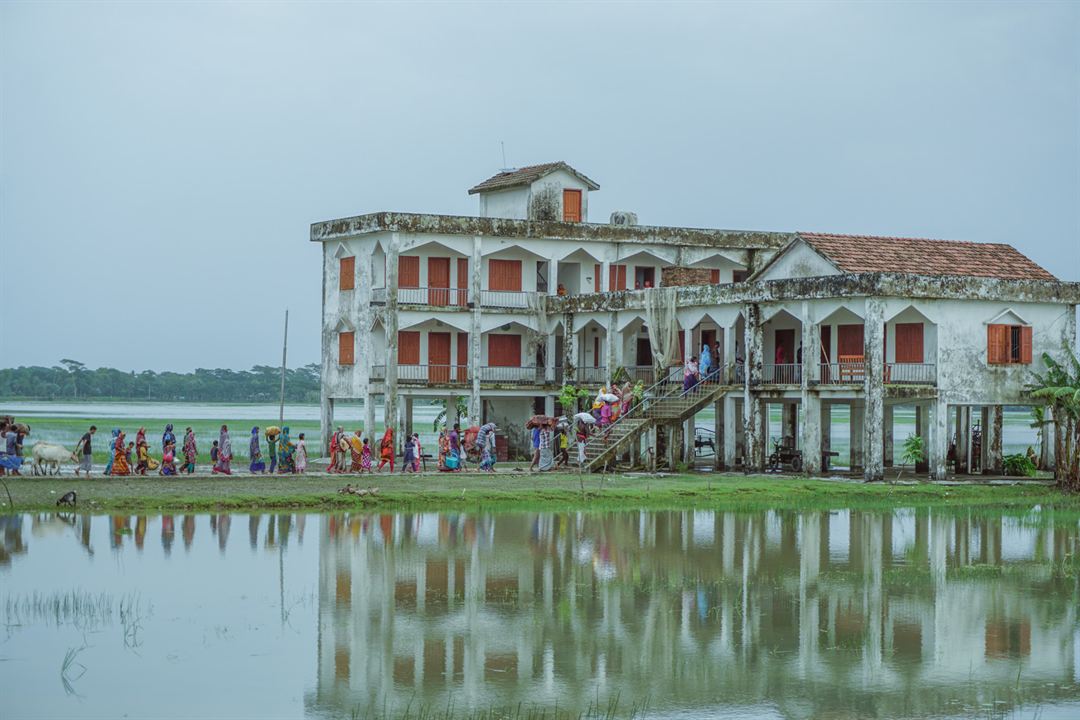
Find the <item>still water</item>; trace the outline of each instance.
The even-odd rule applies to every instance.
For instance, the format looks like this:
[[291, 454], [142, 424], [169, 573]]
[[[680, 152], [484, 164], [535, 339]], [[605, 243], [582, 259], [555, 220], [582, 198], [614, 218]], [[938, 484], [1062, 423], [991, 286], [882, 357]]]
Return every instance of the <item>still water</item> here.
[[619, 717], [647, 703], [649, 717], [1080, 717], [1080, 642], [1077, 517], [1042, 508], [1020, 518], [942, 510], [731, 513], [709, 511], [588, 513], [100, 516], [55, 514], [0, 516], [0, 717], [398, 717], [404, 710], [517, 706], [579, 711], [618, 699]]

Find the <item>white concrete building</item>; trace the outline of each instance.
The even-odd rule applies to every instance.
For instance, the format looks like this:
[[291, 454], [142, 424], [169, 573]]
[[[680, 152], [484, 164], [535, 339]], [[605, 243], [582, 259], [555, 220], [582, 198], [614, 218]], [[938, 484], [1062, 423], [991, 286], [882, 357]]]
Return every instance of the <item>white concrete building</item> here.
[[[589, 464], [593, 468], [620, 456], [638, 457], [642, 438], [672, 464], [692, 448], [692, 417], [704, 407], [715, 406], [718, 467], [762, 469], [766, 461], [767, 405], [783, 404], [783, 434], [802, 454], [806, 472], [819, 473], [828, 457], [832, 405], [850, 407], [851, 466], [878, 480], [892, 457], [892, 411], [898, 404], [917, 407], [917, 431], [928, 444], [932, 474], [944, 478], [951, 446], [957, 470], [1001, 468], [1001, 406], [1031, 403], [1023, 389], [1040, 354], [1061, 355], [1063, 343], [1075, 346], [1075, 308], [1080, 299], [1080, 284], [1062, 282], [1009, 246], [949, 241], [775, 232], [749, 232], [637, 225], [633, 213], [614, 213], [610, 224], [588, 222], [588, 196], [598, 185], [563, 162], [502, 172], [469, 190], [479, 196], [479, 217], [378, 213], [312, 224], [311, 238], [323, 248], [323, 438], [328, 437], [337, 400], [365, 400], [368, 428], [410, 429], [412, 399], [468, 397], [470, 422], [496, 421], [507, 432], [510, 449], [525, 445], [523, 423], [534, 412], [554, 413], [559, 389], [565, 382], [596, 388], [621, 372], [650, 386], [706, 343], [713, 348], [714, 379], [683, 398], [657, 387], [657, 401], [630, 414], [603, 446], [590, 445]], [[985, 433], [980, 452], [973, 454], [970, 430], [978, 419]], [[384, 397], [384, 417], [376, 419], [372, 399]]]

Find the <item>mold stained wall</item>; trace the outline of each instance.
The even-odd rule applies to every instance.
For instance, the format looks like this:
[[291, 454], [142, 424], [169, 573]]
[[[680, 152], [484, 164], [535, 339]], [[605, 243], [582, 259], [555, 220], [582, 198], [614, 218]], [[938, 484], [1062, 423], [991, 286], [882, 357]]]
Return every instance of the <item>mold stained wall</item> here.
[[758, 279], [763, 280], [772, 280], [788, 278], [817, 277], [841, 274], [839, 270], [803, 241], [798, 241], [785, 253]]
[[479, 193], [479, 213], [481, 217], [503, 218], [520, 220], [535, 219], [555, 221], [561, 221], [563, 217], [562, 189], [577, 189], [582, 191], [582, 221], [588, 221], [588, 199], [589, 189], [586, 184], [572, 174], [562, 170], [557, 170], [535, 181], [530, 186], [520, 186], [498, 191]]
[[[361, 396], [371, 362], [370, 331], [374, 310], [370, 303], [372, 286], [371, 265], [364, 260], [372, 255], [376, 244], [374, 236], [330, 241], [322, 244], [324, 263], [322, 357], [323, 395], [329, 398], [353, 398]], [[338, 361], [339, 335], [343, 331], [354, 332], [354, 365], [340, 365]], [[350, 256], [357, 257], [353, 290], [340, 290], [340, 258]]]

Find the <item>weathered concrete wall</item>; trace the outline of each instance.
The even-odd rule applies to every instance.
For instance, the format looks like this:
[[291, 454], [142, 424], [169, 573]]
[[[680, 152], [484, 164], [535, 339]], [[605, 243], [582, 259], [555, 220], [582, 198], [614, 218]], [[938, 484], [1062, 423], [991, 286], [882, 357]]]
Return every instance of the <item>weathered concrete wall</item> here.
[[762, 383], [762, 335], [760, 306], [756, 304], [747, 304], [744, 308], [743, 313], [745, 320], [745, 346], [747, 353], [745, 365], [744, 406], [744, 435], [745, 451], [744, 462], [751, 471], [763, 471], [766, 456], [765, 445], [765, 438], [762, 432], [763, 416], [760, 402], [757, 397], [756, 390]]
[[490, 218], [501, 218], [519, 220], [527, 220], [530, 196], [530, 188], [526, 186], [520, 186], [499, 191], [478, 193], [479, 213], [481, 217]]
[[865, 310], [864, 345], [865, 368], [864, 375], [864, 402], [865, 406], [864, 427], [864, 480], [869, 481], [881, 481], [884, 476], [884, 459], [883, 434], [884, 412], [884, 306], [879, 298], [867, 298]]
[[841, 274], [837, 268], [802, 240], [797, 240], [794, 244], [783, 250], [773, 263], [757, 276], [754, 280], [776, 280], [788, 278], [804, 278], [837, 275]]

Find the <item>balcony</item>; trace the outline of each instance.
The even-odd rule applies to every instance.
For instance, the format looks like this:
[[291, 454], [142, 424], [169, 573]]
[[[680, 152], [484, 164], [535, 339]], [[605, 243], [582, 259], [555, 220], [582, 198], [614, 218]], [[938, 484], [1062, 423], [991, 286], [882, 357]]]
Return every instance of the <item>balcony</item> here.
[[[927, 363], [885, 363], [883, 374], [884, 383], [896, 385], [927, 385], [931, 386], [936, 384], [936, 365]], [[841, 356], [841, 362], [821, 364], [820, 385], [862, 385], [865, 379], [865, 363], [862, 356]]]
[[[471, 386], [467, 365], [413, 365], [397, 365], [399, 386]], [[531, 386], [529, 387], [547, 385], [544, 368], [526, 367], [480, 366], [477, 373], [481, 383]], [[370, 380], [374, 382], [384, 381], [386, 377], [386, 365], [377, 365], [371, 367]]]
[[935, 364], [919, 363], [886, 363], [885, 368], [884, 380], [885, 384], [917, 385], [936, 385], [936, 368]]
[[523, 309], [531, 307], [534, 298], [539, 297], [539, 292], [481, 290], [480, 297], [481, 305], [485, 307]]
[[763, 374], [762, 381], [766, 384], [801, 384], [801, 378], [802, 368], [801, 364], [795, 363], [780, 363], [778, 364], [765, 364], [763, 367]]
[[819, 383], [823, 385], [840, 385], [863, 384], [865, 377], [865, 364], [863, 356], [840, 356], [840, 361], [833, 363], [821, 363]]
[[576, 377], [578, 382], [590, 383], [599, 385], [603, 384], [607, 384], [608, 380], [606, 367], [578, 367], [576, 370]]

